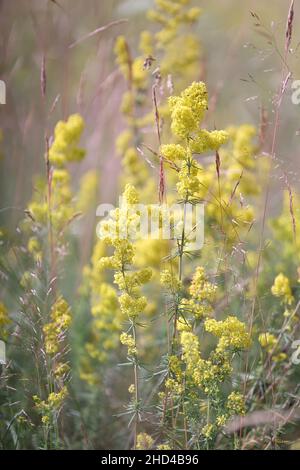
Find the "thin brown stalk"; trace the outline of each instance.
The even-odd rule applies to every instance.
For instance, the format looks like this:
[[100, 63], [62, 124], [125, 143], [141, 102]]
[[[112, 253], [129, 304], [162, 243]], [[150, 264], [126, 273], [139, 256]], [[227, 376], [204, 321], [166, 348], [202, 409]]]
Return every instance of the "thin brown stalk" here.
[[294, 0], [292, 0], [289, 11], [288, 16], [286, 28], [286, 40], [285, 49], [287, 53], [289, 49], [291, 42], [293, 29], [294, 13]]
[[285, 179], [285, 183], [287, 187], [289, 196], [289, 209], [292, 221], [293, 232], [295, 241], [296, 241], [296, 222], [294, 210], [293, 198], [292, 189], [289, 182], [286, 174], [284, 174]]
[[[162, 204], [164, 200], [165, 196], [165, 178], [163, 160], [162, 156], [160, 154], [159, 159], [159, 185], [158, 189], [159, 203]], [[160, 116], [159, 114], [157, 101], [156, 90], [156, 84], [154, 84], [152, 88], [152, 97], [154, 108], [156, 127], [158, 139], [159, 147], [161, 146], [160, 120]]]
[[96, 29], [89, 33], [83, 36], [69, 45], [68, 47], [69, 49], [73, 48], [84, 41], [94, 36], [111, 28], [112, 27], [128, 22], [128, 20], [126, 19], [119, 19], [121, 20], [116, 20], [109, 23]]
[[42, 59], [40, 75], [41, 94], [42, 94], [43, 99], [45, 99], [46, 93], [46, 63], [45, 54], [43, 54]]

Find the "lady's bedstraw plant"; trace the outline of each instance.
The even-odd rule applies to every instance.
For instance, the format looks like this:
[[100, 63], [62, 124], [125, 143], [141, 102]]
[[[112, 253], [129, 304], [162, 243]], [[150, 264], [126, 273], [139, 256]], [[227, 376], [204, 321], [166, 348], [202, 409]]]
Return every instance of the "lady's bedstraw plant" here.
[[109, 221], [103, 221], [100, 225], [100, 237], [108, 244], [114, 248], [114, 252], [112, 256], [108, 257], [102, 257], [99, 263], [102, 268], [110, 268], [115, 271], [114, 282], [117, 285], [120, 292], [119, 301], [120, 309], [123, 315], [123, 322], [127, 322], [128, 326], [124, 332], [120, 334], [120, 341], [127, 349], [127, 355], [128, 361], [133, 365], [133, 384], [129, 387], [129, 391], [133, 396], [132, 400], [128, 407], [128, 413], [132, 415], [130, 422], [134, 424], [134, 448], [137, 448], [138, 424], [141, 417], [140, 412], [141, 402], [141, 398], [139, 394], [139, 370], [140, 366], [138, 356], [138, 351], [137, 328], [140, 324], [140, 317], [147, 305], [147, 300], [141, 293], [141, 287], [149, 281], [151, 277], [151, 269], [147, 268], [140, 270], [132, 270], [134, 254], [134, 240], [136, 236], [136, 228], [139, 223], [139, 212], [130, 210], [133, 205], [138, 204], [138, 194], [133, 186], [127, 185], [123, 194], [123, 203], [121, 207], [111, 212]]
[[[222, 387], [225, 381], [230, 378], [233, 372], [232, 361], [234, 355], [250, 346], [250, 338], [243, 323], [233, 316], [229, 316], [223, 321], [206, 318], [213, 314], [213, 302], [217, 287], [208, 280], [203, 267], [197, 267], [186, 296], [183, 284], [184, 274], [184, 257], [192, 254], [189, 248], [189, 237], [185, 230], [185, 219], [183, 215], [182, 228], [176, 239], [176, 250], [171, 257], [172, 261], [171, 269], [163, 271], [161, 278], [162, 285], [168, 290], [170, 302], [170, 320], [173, 324], [169, 352], [167, 377], [165, 383], [165, 391], [161, 395], [163, 400], [162, 413], [162, 427], [160, 439], [164, 439], [163, 445], [177, 446], [177, 441], [186, 448], [209, 447], [232, 414], [244, 414], [245, 410], [243, 395], [236, 391], [224, 397]], [[194, 157], [195, 153], [199, 154], [209, 151], [217, 151], [228, 139], [228, 133], [224, 131], [209, 131], [200, 128], [208, 106], [206, 85], [202, 83], [195, 82], [178, 96], [169, 97], [169, 103], [171, 114], [171, 130], [180, 143], [162, 145], [160, 151], [168, 161], [175, 163], [178, 168], [177, 192], [185, 214], [187, 204], [196, 204], [200, 202], [198, 195], [201, 184], [201, 169]], [[218, 344], [205, 360], [202, 356], [198, 336], [200, 330], [210, 333], [218, 338]], [[178, 267], [174, 269], [174, 259], [178, 259]]]
[[[78, 214], [77, 206], [70, 184], [71, 180], [68, 163], [81, 161], [85, 153], [79, 146], [79, 140], [83, 130], [83, 121], [80, 115], [76, 114], [70, 116], [66, 122], [62, 121], [58, 122], [55, 128], [53, 142], [46, 149], [47, 181], [39, 180], [32, 200], [28, 206], [27, 212], [28, 216], [22, 227], [29, 237], [27, 248], [34, 261], [29, 261], [28, 271], [24, 273], [20, 283], [24, 290], [23, 303], [20, 321], [32, 326], [30, 345], [36, 363], [37, 377], [36, 390], [39, 391], [32, 396], [35, 408], [40, 415], [43, 428], [43, 445], [48, 448], [59, 446], [59, 427], [58, 423], [59, 415], [68, 392], [66, 385], [69, 379], [70, 366], [67, 359], [68, 347], [67, 336], [72, 320], [71, 310], [67, 302], [59, 292], [57, 284], [59, 280], [63, 256], [67, 251], [67, 239], [66, 232], [69, 225]], [[24, 320], [29, 310], [29, 320]]]

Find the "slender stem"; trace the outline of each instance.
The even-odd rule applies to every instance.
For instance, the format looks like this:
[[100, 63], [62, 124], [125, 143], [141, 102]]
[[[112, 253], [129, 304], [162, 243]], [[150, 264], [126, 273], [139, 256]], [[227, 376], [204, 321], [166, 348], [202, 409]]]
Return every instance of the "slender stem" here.
[[[137, 363], [135, 358], [134, 367], [134, 377], [135, 393], [135, 397], [136, 405], [138, 408], [139, 398], [139, 389], [138, 372], [138, 368]], [[136, 450], [137, 441], [138, 423], [138, 410], [136, 410], [135, 420], [134, 429], [134, 450]], [[133, 325], [133, 335], [136, 346], [136, 327], [137, 326]]]
[[[139, 418], [138, 414], [139, 398], [139, 389], [138, 368], [137, 359], [135, 356], [133, 366], [134, 381], [135, 393], [136, 410], [135, 412], [134, 427], [134, 450], [136, 450], [137, 441], [138, 425]], [[125, 287], [125, 292], [129, 295], [130, 295], [130, 291], [127, 285], [125, 273], [125, 266], [123, 262], [121, 270], [124, 281]], [[136, 350], [137, 348], [137, 335], [136, 326], [135, 324], [131, 319], [132, 329], [135, 346]]]
[[[207, 413], [207, 427], [210, 423], [210, 400], [208, 397]], [[207, 450], [209, 450], [209, 439], [207, 439]]]

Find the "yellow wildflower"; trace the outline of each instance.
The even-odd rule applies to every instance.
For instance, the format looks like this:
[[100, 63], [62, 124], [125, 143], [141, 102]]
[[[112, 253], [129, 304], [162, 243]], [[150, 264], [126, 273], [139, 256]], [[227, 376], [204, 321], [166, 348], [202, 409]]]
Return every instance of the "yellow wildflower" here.
[[7, 327], [11, 322], [11, 321], [8, 315], [8, 312], [5, 306], [1, 301], [0, 303], [0, 339], [3, 338], [5, 339], [7, 335]]
[[[83, 158], [85, 154], [84, 150], [78, 147], [78, 143], [84, 127], [84, 123], [82, 117], [78, 114], [74, 114], [69, 117], [67, 121], [59, 121], [56, 125], [54, 133], [54, 140], [49, 151], [49, 159], [51, 163], [57, 167], [62, 167], [67, 162], [79, 161]], [[67, 177], [65, 173], [63, 177]]]
[[272, 334], [268, 332], [264, 332], [266, 333], [261, 333], [258, 338], [259, 342], [263, 348], [267, 348], [268, 350], [272, 350], [274, 346], [275, 346], [277, 342], [277, 338]]
[[160, 149], [162, 155], [168, 160], [174, 162], [177, 160], [184, 160], [186, 157], [186, 151], [184, 147], [179, 144], [169, 144], [165, 145], [162, 145]]
[[231, 348], [235, 350], [240, 350], [248, 348], [251, 344], [251, 340], [249, 334], [246, 330], [246, 325], [238, 320], [235, 316], [229, 316], [223, 321], [218, 321], [214, 319], [207, 319], [204, 324], [206, 331], [210, 332], [219, 338], [217, 350], [222, 351]]
[[294, 299], [292, 295], [291, 287], [290, 286], [289, 280], [283, 273], [279, 273], [281, 274], [278, 274], [274, 281], [274, 283], [272, 287], [271, 286], [271, 291], [274, 296], [283, 298], [283, 301], [289, 305], [291, 305]]
[[133, 336], [130, 335], [124, 332], [120, 334], [120, 341], [123, 345], [127, 346], [128, 350], [128, 354], [129, 356], [133, 356], [136, 355], [137, 351], [136, 344], [134, 339]]
[[137, 442], [136, 449], [139, 450], [148, 450], [152, 448], [154, 442], [151, 436], [146, 433], [139, 433], [137, 436]]
[[171, 112], [171, 120], [172, 118], [171, 128], [174, 134], [180, 137], [185, 138], [192, 134], [198, 127], [204, 118], [205, 112], [207, 109], [207, 94], [206, 85], [202, 82], [194, 82], [189, 87], [182, 92], [180, 96], [173, 96], [169, 98], [169, 104]]
[[244, 398], [242, 394], [238, 392], [233, 392], [228, 396], [227, 401], [227, 408], [230, 414], [245, 415], [246, 411]]
[[51, 309], [51, 322], [47, 323], [43, 328], [45, 338], [46, 352], [51, 355], [56, 353], [59, 349], [60, 339], [66, 331], [70, 325], [72, 318], [70, 312], [70, 308], [66, 301], [60, 296], [53, 305]]

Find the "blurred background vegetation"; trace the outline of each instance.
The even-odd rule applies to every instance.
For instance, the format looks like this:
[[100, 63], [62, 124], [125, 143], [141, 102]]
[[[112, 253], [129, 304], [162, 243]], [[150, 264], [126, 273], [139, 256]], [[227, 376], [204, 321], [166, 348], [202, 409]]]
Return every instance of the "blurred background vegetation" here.
[[[21, 2], [2, 0], [0, 4], [1, 12], [1, 79], [5, 81], [7, 88], [7, 104], [0, 107], [1, 127], [3, 132], [1, 174], [1, 205], [24, 208], [32, 190], [32, 176], [43, 170], [43, 160], [45, 112], [40, 90], [40, 76], [42, 57], [46, 53], [47, 87], [47, 110], [59, 98], [55, 109], [50, 118], [49, 127], [73, 112], [81, 112], [86, 122], [84, 141], [89, 156], [77, 171], [79, 175], [88, 168], [97, 168], [108, 176], [103, 181], [101, 190], [107, 199], [114, 199], [116, 177], [119, 165], [114, 146], [115, 138], [122, 127], [122, 118], [119, 112], [121, 96], [126, 85], [116, 67], [113, 51], [114, 40], [120, 34], [125, 34], [133, 50], [141, 30], [154, 28], [144, 15], [151, 5], [151, 0], [127, 1], [62, 1], [60, 7], [50, 0], [33, 0]], [[223, 0], [204, 2], [194, 2], [204, 10], [196, 27], [197, 35], [202, 44], [205, 69], [204, 73], [210, 95], [218, 93], [218, 105], [213, 120], [217, 128], [248, 122], [258, 123], [262, 105], [271, 112], [274, 93], [280, 80], [281, 58], [274, 45], [281, 51], [285, 38], [287, 2], [280, 0], [273, 0], [271, 10], [268, 2], [251, 0], [245, 4], [232, 0]], [[297, 132], [299, 128], [298, 108], [286, 98], [281, 126], [280, 146], [277, 157], [284, 153], [285, 171], [299, 171], [299, 160], [296, 155], [300, 137]], [[85, 41], [70, 49], [69, 45], [100, 26], [121, 18], [128, 19], [127, 23], [118, 25]], [[300, 76], [299, 63], [300, 50], [293, 56], [291, 68], [295, 80]], [[294, 47], [297, 48], [297, 42], [300, 12], [295, 8]], [[17, 209], [1, 216], [15, 221], [18, 217]], [[261, 27], [255, 26], [257, 22], [250, 12], [257, 12], [261, 19]], [[275, 42], [270, 43], [272, 35]]]

